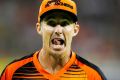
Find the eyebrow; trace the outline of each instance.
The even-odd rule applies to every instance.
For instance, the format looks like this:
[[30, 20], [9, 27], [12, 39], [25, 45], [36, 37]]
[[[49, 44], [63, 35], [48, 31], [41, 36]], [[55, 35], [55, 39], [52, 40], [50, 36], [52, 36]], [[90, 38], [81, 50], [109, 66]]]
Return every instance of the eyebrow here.
[[69, 16], [63, 16], [63, 19], [66, 19], [72, 21], [74, 20]]
[[50, 19], [55, 19], [55, 16], [49, 16], [43, 19], [46, 21]]

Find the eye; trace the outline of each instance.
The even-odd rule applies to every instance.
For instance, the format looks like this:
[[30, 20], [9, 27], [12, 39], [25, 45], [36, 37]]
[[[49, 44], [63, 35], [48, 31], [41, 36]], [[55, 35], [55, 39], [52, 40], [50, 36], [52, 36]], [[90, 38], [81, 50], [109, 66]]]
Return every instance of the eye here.
[[47, 21], [47, 25], [51, 25], [50, 26], [54, 27], [58, 24], [57, 23], [54, 19], [50, 19]]
[[66, 20], [64, 20], [60, 22], [60, 25], [64, 27], [65, 26], [69, 25], [70, 23], [70, 21]]

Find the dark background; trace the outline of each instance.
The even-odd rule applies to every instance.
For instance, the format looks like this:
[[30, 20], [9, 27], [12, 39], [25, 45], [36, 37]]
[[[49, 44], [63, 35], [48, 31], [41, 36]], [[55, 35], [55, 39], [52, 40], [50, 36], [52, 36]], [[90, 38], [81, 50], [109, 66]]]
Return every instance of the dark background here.
[[[119, 76], [120, 70], [120, 61], [119, 63], [120, 57], [120, 0], [75, 0], [73, 1], [77, 2], [79, 23], [81, 27], [80, 30], [79, 34], [73, 39], [72, 48], [73, 50], [81, 56], [99, 66], [102, 70], [109, 80], [120, 80]], [[30, 54], [35, 51], [40, 49], [42, 46], [42, 42], [41, 37], [37, 34], [35, 24], [36, 26], [38, 12], [40, 3], [41, 3], [41, 0], [0, 0], [0, 74], [2, 71], [8, 63], [17, 58], [19, 58], [25, 55]]]

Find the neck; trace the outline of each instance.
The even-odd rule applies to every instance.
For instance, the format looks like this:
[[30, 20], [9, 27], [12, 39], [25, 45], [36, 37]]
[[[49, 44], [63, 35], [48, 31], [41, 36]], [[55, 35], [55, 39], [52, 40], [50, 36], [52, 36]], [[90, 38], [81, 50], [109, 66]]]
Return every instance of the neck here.
[[64, 66], [68, 61], [70, 58], [70, 50], [68, 55], [67, 51], [66, 53], [63, 53], [60, 55], [48, 53], [44, 50], [41, 50], [41, 51], [38, 58], [39, 58], [39, 61], [43, 68], [47, 71], [52, 74], [56, 73], [57, 71], [64, 67]]

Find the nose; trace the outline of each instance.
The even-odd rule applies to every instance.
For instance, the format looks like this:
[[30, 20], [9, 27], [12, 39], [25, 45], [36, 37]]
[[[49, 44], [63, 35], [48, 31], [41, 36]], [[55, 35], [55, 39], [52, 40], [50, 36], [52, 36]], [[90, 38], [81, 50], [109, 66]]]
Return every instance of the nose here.
[[55, 31], [54, 31], [56, 35], [58, 35], [62, 34], [63, 28], [59, 25], [58, 24], [55, 28]]

